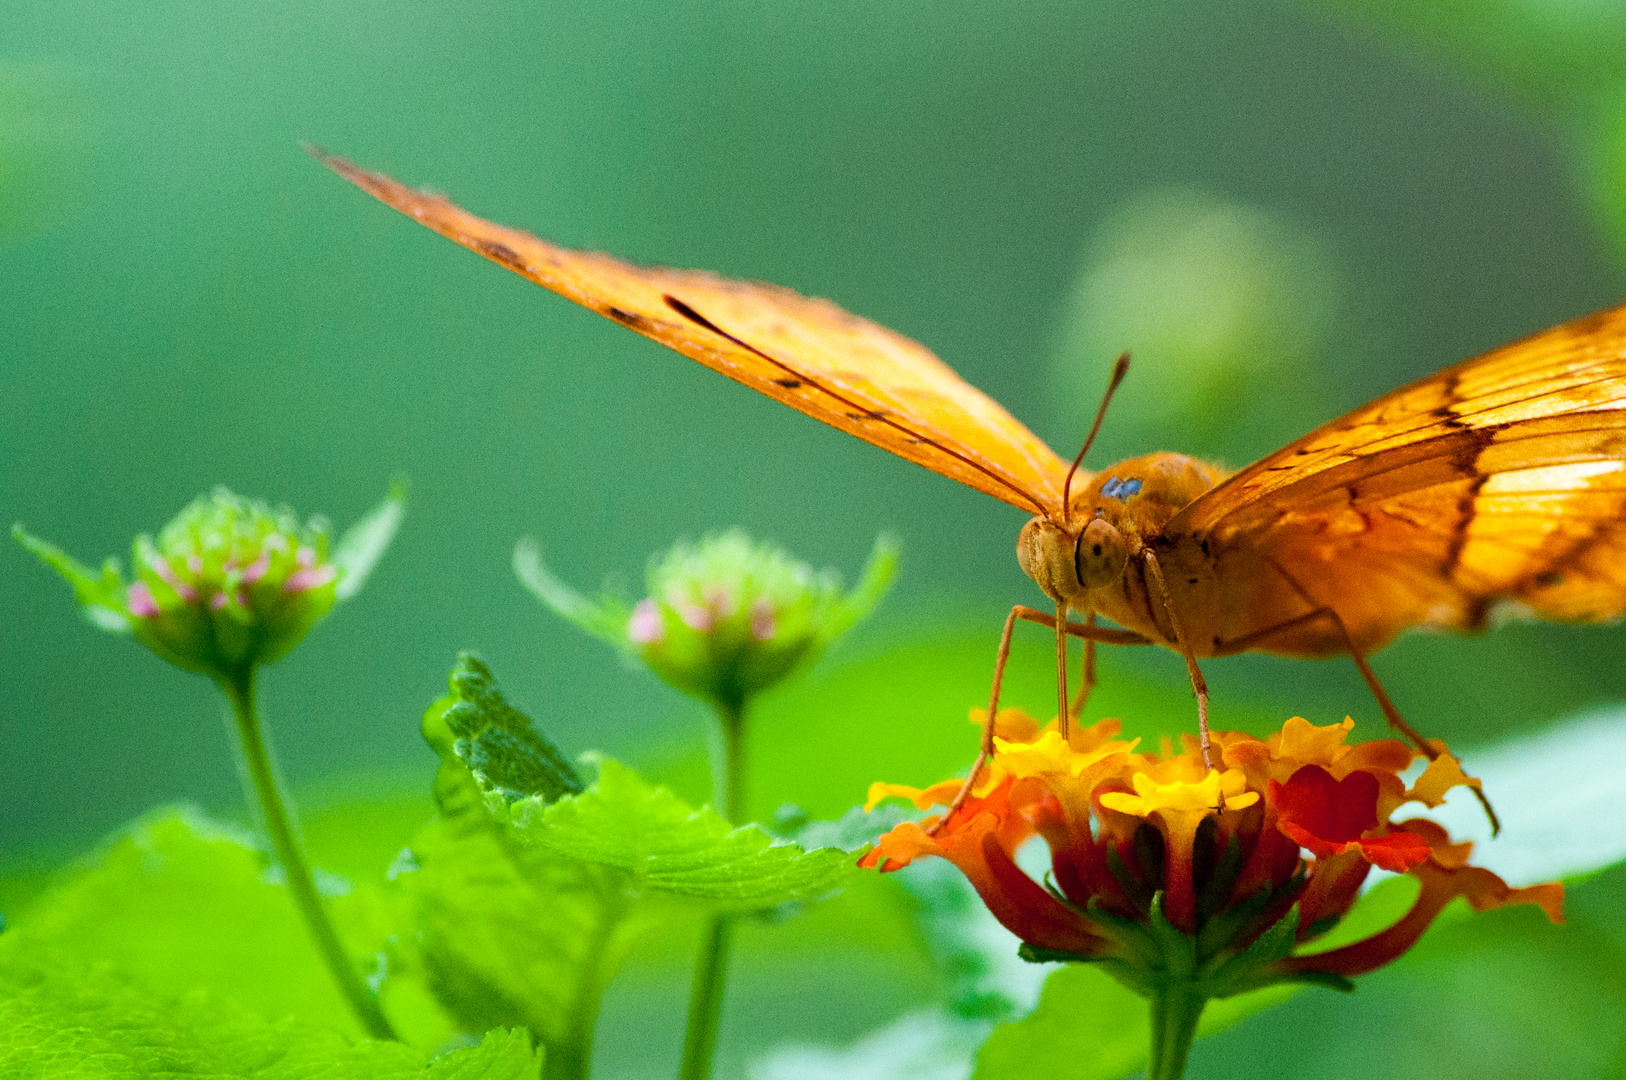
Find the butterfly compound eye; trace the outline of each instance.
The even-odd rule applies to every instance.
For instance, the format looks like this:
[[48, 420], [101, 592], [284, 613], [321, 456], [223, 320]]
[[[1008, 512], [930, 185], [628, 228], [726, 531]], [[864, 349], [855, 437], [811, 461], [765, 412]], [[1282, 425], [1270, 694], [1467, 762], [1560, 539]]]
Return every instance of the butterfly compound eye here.
[[1078, 538], [1074, 553], [1075, 569], [1079, 582], [1087, 588], [1099, 588], [1113, 583], [1122, 576], [1127, 556], [1126, 545], [1120, 532], [1109, 522], [1102, 518], [1094, 518]]

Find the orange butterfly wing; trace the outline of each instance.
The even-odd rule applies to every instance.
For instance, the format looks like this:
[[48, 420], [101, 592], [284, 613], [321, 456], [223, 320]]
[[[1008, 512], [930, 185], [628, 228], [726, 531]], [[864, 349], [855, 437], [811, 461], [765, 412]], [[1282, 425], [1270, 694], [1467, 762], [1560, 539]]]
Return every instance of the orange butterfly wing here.
[[[1565, 324], [1469, 360], [1391, 393], [1315, 431], [1239, 472], [1184, 508], [1164, 529], [1165, 537], [1190, 536], [1208, 546], [1223, 577], [1227, 563], [1268, 576], [1271, 559], [1322, 602], [1335, 607], [1362, 647], [1375, 647], [1410, 625], [1479, 630], [1496, 603], [1509, 600], [1547, 618], [1590, 622], [1626, 612], [1626, 306]], [[1270, 607], [1240, 594], [1232, 599], [1235, 611]], [[1235, 587], [1266, 591], [1272, 584], [1255, 582]]]
[[[972, 387], [922, 345], [822, 300], [808, 298], [772, 285], [734, 281], [703, 272], [641, 267], [605, 255], [562, 248], [525, 232], [488, 222], [433, 194], [421, 192], [312, 149], [320, 161], [377, 198], [463, 246], [555, 292], [816, 419], [1026, 511], [1059, 519], [1063, 483], [1069, 465], [989, 397]], [[1074, 488], [1089, 483], [1082, 473]]]

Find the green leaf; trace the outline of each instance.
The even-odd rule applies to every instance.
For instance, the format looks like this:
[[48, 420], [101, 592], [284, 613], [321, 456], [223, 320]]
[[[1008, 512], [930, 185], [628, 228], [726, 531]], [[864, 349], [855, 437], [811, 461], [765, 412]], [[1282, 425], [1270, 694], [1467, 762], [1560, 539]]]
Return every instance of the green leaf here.
[[27, 532], [20, 523], [15, 523], [12, 530], [13, 537], [72, 586], [83, 613], [88, 620], [103, 630], [122, 633], [131, 629], [118, 562], [113, 557], [106, 560], [99, 575], [57, 547]]
[[811, 852], [775, 841], [758, 828], [732, 829], [708, 808], [698, 811], [613, 762], [602, 761], [597, 783], [584, 792], [574, 772], [527, 718], [503, 700], [488, 669], [465, 654], [452, 675], [453, 694], [425, 713], [424, 733], [444, 759], [434, 790], [443, 816], [417, 837], [397, 865], [392, 891], [380, 907], [405, 918], [391, 945], [388, 986], [423, 985], [463, 1031], [524, 1025], [547, 1047], [549, 1080], [586, 1076], [601, 994], [633, 943], [652, 928], [703, 913], [760, 909], [826, 893], [851, 871], [852, 855], [837, 848]]
[[336, 599], [341, 601], [349, 598], [359, 591], [383, 555], [404, 518], [407, 492], [407, 480], [399, 477], [392, 481], [386, 498], [350, 527], [340, 538], [331, 559], [341, 570], [336, 585]]
[[775, 815], [775, 833], [781, 838], [796, 844], [806, 850], [818, 848], [836, 848], [857, 855], [875, 844], [881, 836], [905, 821], [919, 821], [926, 813], [893, 801], [867, 811], [861, 806], [854, 806], [839, 818], [825, 821], [807, 821], [805, 813], [792, 804], [785, 804]]
[[676, 897], [710, 902], [716, 910], [752, 910], [819, 896], [832, 890], [853, 872], [853, 856], [839, 848], [805, 851], [796, 845], [777, 843], [757, 826], [734, 828], [707, 806], [696, 810], [665, 789], [648, 785], [631, 770], [611, 760], [599, 760], [599, 779], [587, 792], [548, 804], [537, 798], [515, 803], [508, 812], [520, 840], [565, 858], [626, 871], [631, 895]]
[[424, 738], [444, 757], [454, 756], [469, 772], [482, 791], [509, 803], [528, 796], [547, 801], [584, 790], [578, 774], [555, 746], [528, 717], [505, 701], [489, 668], [469, 652], [460, 653], [449, 679], [452, 693], [432, 704], [423, 717]]
[[360, 1034], [315, 952], [283, 885], [270, 876], [268, 858], [239, 830], [208, 821], [194, 809], [158, 810], [135, 823], [19, 913], [3, 937], [16, 935], [84, 963], [104, 964], [159, 995], [179, 995], [195, 989], [211, 991], [271, 1021], [290, 1016], [346, 1032]]
[[408, 914], [393, 943], [386, 986], [402, 994], [414, 983], [425, 986], [460, 1029], [474, 1034], [498, 1026], [529, 1028], [548, 1050], [547, 1077], [584, 1077], [591, 1050], [594, 1023], [602, 990], [651, 920], [632, 909], [619, 876], [513, 844], [509, 830], [487, 816], [477, 800], [466, 799], [420, 834], [399, 866], [393, 887]]
[[539, 1049], [533, 1051], [526, 1033], [522, 1031], [491, 1030], [486, 1033], [479, 1045], [460, 1049], [435, 1059], [424, 1074], [423, 1080], [536, 1080], [543, 1062], [543, 1051]]
[[430, 1064], [422, 1052], [396, 1042], [354, 1041], [337, 1032], [292, 1019], [274, 1022], [202, 990], [173, 997], [154, 993], [101, 966], [92, 966], [16, 934], [0, 942], [0, 1074], [9, 1077], [162, 1078], [242, 1078], [246, 1080], [535, 1080], [541, 1064], [523, 1032], [493, 1031], [477, 1046], [460, 1049]]

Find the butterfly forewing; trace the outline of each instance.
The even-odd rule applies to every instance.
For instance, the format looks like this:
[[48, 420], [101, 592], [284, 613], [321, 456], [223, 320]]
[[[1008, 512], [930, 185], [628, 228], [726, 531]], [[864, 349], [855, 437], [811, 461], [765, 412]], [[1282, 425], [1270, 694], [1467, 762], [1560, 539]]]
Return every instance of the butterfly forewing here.
[[1455, 366], [1376, 400], [1248, 467], [1189, 505], [1165, 531], [1206, 541], [1221, 566], [1247, 553], [1263, 566], [1255, 591], [1281, 587], [1270, 560], [1307, 587], [1317, 601], [1335, 607], [1361, 642], [1375, 646], [1406, 626], [1420, 623], [1462, 629], [1480, 628], [1496, 601], [1509, 601], [1547, 617], [1580, 621], [1614, 617], [1626, 606], [1626, 307], [1577, 320]]
[[1058, 518], [1067, 464], [994, 401], [964, 381], [925, 347], [823, 300], [807, 298], [777, 286], [731, 280], [702, 272], [640, 267], [605, 255], [562, 248], [525, 232], [488, 222], [433, 194], [417, 191], [339, 159], [317, 154], [325, 164], [376, 197], [450, 239], [563, 296], [827, 424], [1029, 512]]

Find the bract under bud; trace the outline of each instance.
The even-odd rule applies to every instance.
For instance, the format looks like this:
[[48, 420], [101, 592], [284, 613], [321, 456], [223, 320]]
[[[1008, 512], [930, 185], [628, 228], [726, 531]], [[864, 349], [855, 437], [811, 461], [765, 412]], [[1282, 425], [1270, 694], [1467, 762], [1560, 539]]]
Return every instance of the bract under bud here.
[[353, 594], [381, 555], [401, 518], [405, 489], [397, 483], [388, 498], [332, 546], [328, 524], [319, 517], [302, 524], [291, 510], [244, 499], [222, 487], [190, 504], [154, 537], [142, 534], [133, 544], [133, 581], [125, 585], [115, 560], [109, 559], [98, 576], [55, 547], [14, 527], [14, 536], [72, 584], [88, 616], [105, 629], [129, 633], [177, 667], [228, 680], [240, 680], [257, 665], [276, 660], [291, 650], [337, 601]]
[[664, 680], [683, 691], [732, 711], [808, 662], [873, 608], [892, 582], [898, 552], [890, 539], [879, 540], [857, 588], [845, 593], [834, 571], [817, 572], [772, 545], [752, 542], [742, 531], [732, 530], [692, 544], [682, 542], [650, 564], [647, 596], [630, 609], [610, 597], [593, 603], [551, 575], [532, 542], [523, 540], [516, 550], [515, 567], [522, 580], [555, 611], [640, 660]]

